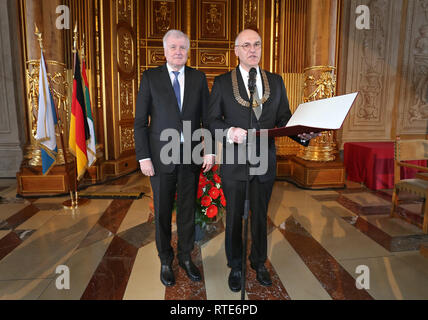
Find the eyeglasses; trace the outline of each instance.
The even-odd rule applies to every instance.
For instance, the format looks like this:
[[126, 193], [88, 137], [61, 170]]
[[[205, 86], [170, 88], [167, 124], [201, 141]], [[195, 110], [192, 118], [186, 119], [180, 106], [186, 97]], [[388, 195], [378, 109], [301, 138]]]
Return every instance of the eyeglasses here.
[[255, 49], [256, 50], [260, 49], [262, 44], [260, 43], [262, 42], [257, 42], [253, 44], [253, 45], [249, 43], [245, 43], [241, 45], [236, 45], [236, 47], [240, 47], [245, 51], [249, 51], [251, 47]]

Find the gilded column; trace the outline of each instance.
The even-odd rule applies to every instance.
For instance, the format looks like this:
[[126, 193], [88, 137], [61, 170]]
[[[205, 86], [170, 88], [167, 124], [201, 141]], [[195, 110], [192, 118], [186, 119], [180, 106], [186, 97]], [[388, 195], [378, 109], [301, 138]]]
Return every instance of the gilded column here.
[[[306, 32], [304, 90], [303, 94], [305, 102], [333, 97], [336, 93], [336, 54], [337, 32], [337, 20], [338, 0], [309, 0], [307, 26]], [[335, 160], [335, 153], [337, 153], [337, 149], [334, 132], [333, 131], [323, 132], [321, 136], [312, 140], [308, 148], [301, 148], [297, 156], [305, 160], [316, 161], [331, 161]]]
[[[47, 72], [55, 104], [58, 110], [58, 114], [63, 133], [67, 133], [68, 115], [67, 117], [68, 93], [67, 68], [66, 62], [65, 45], [66, 29], [57, 29], [56, 20], [61, 15], [56, 12], [58, 6], [63, 5], [65, 1], [59, 0], [42, 1], [36, 0], [20, 0], [20, 14], [26, 78], [26, 107], [28, 135], [27, 142], [24, 152], [23, 166], [41, 166], [40, 151], [36, 144], [35, 135], [37, 128], [38, 92], [39, 66], [41, 49], [39, 48], [42, 42], [44, 55], [47, 66]], [[64, 159], [61, 141], [58, 137], [57, 142], [59, 153], [58, 164], [64, 164]], [[36, 26], [38, 31], [36, 36]], [[69, 140], [64, 137], [64, 141]]]

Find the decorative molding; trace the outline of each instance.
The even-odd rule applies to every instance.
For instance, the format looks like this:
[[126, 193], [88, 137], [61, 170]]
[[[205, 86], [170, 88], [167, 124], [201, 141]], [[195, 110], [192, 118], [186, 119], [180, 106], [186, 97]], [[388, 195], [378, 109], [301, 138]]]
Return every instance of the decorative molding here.
[[[399, 83], [397, 75], [398, 69], [398, 60], [400, 44], [400, 31], [403, 1], [371, 0], [352, 0], [345, 7], [349, 16], [347, 20], [348, 28], [342, 27], [342, 30], [349, 30], [343, 37], [344, 41], [341, 46], [347, 54], [342, 57], [342, 61], [346, 61], [346, 73], [343, 77], [340, 94], [359, 91], [360, 93], [344, 124], [342, 134], [342, 143], [349, 141], [374, 140], [386, 140], [391, 139], [390, 135], [393, 128], [393, 113], [395, 102], [395, 91]], [[370, 7], [370, 30], [360, 30], [355, 27], [356, 9], [361, 3]]]
[[407, 16], [407, 21], [404, 47], [405, 51], [402, 63], [403, 69], [403, 75], [400, 88], [399, 113], [401, 115], [397, 129], [397, 134], [426, 134], [428, 129], [428, 0], [409, 1]]
[[246, 0], [244, 4], [244, 29], [249, 28], [258, 29], [258, 24], [257, 26], [258, 19], [256, 18], [258, 18], [257, 14], [259, 5], [257, 0]]
[[319, 67], [314, 67], [305, 69], [305, 72], [318, 71], [316, 75], [314, 74], [306, 74], [304, 82], [304, 92], [310, 90], [307, 96], [306, 94], [303, 99], [305, 102], [328, 98], [330, 98], [336, 95], [336, 76], [334, 72], [336, 68], [328, 66], [321, 66]]
[[201, 1], [201, 7], [200, 30], [201, 30], [200, 39], [206, 39], [227, 40], [227, 35], [228, 27], [227, 20], [228, 14], [227, 7], [227, 1], [220, 1]]
[[150, 48], [148, 50], [149, 62], [149, 66], [159, 66], [165, 63], [166, 61], [166, 59], [164, 55], [164, 49], [160, 49]]
[[176, 6], [175, 1], [166, 1], [150, 0], [151, 16], [150, 19], [150, 37], [155, 38], [162, 38], [166, 31], [173, 28], [176, 28], [175, 22], [175, 18]]
[[132, 32], [127, 28], [122, 26], [117, 28], [118, 48], [118, 65], [121, 70], [126, 73], [133, 73], [134, 69], [135, 60], [134, 53], [134, 38]]
[[118, 0], [116, 7], [117, 9], [117, 15], [116, 15], [118, 20], [117, 22], [121, 20], [128, 22], [132, 27], [133, 25], [133, 5], [134, 0]]
[[119, 103], [120, 109], [120, 120], [129, 119], [133, 119], [134, 115], [133, 108], [134, 104], [135, 90], [135, 85], [134, 87], [135, 80], [132, 80], [128, 81], [119, 79], [119, 87], [120, 105]]
[[120, 130], [120, 149], [121, 153], [127, 150], [133, 150], [134, 148], [135, 143], [134, 138], [134, 128], [132, 127], [122, 127], [121, 125]]
[[203, 49], [199, 50], [199, 62], [201, 66], [212, 66], [227, 67], [229, 64], [229, 52], [226, 50], [201, 50]]

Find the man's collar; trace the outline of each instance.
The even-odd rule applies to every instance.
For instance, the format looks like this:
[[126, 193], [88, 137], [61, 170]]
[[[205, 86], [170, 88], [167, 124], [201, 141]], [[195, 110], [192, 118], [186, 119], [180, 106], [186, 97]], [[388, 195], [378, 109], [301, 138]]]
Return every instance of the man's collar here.
[[[239, 65], [239, 69], [243, 79], [248, 79], [249, 76], [249, 72], [244, 69], [241, 65], [240, 63]], [[258, 65], [256, 68], [257, 74], [260, 74], [260, 68]]]
[[[169, 74], [174, 71], [172, 67], [167, 63], [166, 62], [167, 69]], [[184, 71], [185, 67], [185, 66], [184, 64], [183, 66], [179, 71], [181, 75]]]

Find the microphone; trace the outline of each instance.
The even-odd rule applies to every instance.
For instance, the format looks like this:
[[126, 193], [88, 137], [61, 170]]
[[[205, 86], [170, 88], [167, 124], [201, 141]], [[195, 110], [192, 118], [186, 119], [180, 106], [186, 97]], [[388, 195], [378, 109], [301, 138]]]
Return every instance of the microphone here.
[[254, 67], [250, 69], [249, 74], [248, 87], [250, 94], [253, 94], [255, 90], [256, 82], [256, 78], [257, 72], [255, 68]]

